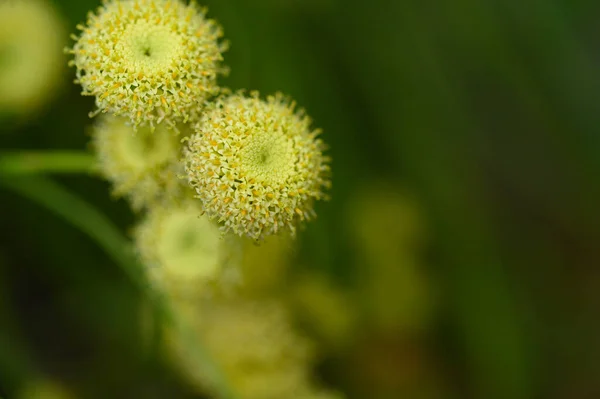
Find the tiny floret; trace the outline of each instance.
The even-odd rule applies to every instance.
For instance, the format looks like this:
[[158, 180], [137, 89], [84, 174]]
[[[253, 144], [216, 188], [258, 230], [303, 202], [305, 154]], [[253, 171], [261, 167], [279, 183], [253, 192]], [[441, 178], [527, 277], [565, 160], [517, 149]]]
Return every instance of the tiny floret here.
[[237, 94], [219, 99], [202, 115], [200, 122], [195, 125], [195, 132], [184, 149], [186, 174], [189, 183], [196, 191], [208, 216], [217, 220], [225, 231], [231, 231], [240, 236], [244, 235], [256, 240], [286, 230], [294, 234], [298, 223], [315, 216], [313, 208], [314, 200], [326, 199], [325, 189], [329, 187], [329, 158], [322, 153], [326, 146], [318, 137], [320, 130], [310, 128], [311, 120], [301, 111], [295, 111], [295, 104], [279, 94], [261, 100], [256, 92], [249, 97]]
[[[149, 127], [140, 128], [136, 133], [124, 118], [107, 115], [103, 115], [92, 128], [92, 143], [98, 159], [98, 167], [101, 174], [113, 184], [115, 196], [125, 196], [136, 211], [160, 203], [169, 202], [185, 195], [189, 189], [178, 179], [178, 175], [183, 174], [183, 167], [179, 161], [181, 146], [179, 138], [173, 131], [160, 126], [152, 133]], [[182, 126], [181, 131], [187, 131]]]
[[226, 45], [219, 42], [223, 31], [215, 21], [205, 18], [205, 12], [193, 2], [189, 5], [179, 0], [106, 0], [96, 13], [89, 13], [86, 26], [77, 26], [82, 32], [79, 37], [74, 36], [76, 43], [70, 51], [74, 57], [72, 63], [77, 69], [76, 76], [83, 89], [82, 94], [96, 96], [97, 112], [106, 112], [127, 117], [135, 126], [154, 125], [164, 122], [170, 127], [175, 127], [176, 123], [193, 119], [205, 100], [219, 91], [216, 81], [217, 75], [225, 70], [220, 64]]

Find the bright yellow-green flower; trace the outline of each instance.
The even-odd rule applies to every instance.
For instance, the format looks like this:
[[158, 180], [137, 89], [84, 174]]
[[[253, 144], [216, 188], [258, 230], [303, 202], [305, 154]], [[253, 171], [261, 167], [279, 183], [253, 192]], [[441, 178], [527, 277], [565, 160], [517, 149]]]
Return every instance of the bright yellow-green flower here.
[[295, 104], [278, 95], [267, 97], [266, 101], [260, 99], [256, 92], [250, 98], [239, 94], [219, 99], [202, 115], [200, 122], [195, 125], [196, 134], [189, 139], [185, 155], [186, 170], [189, 183], [194, 187], [208, 215], [223, 224], [225, 230], [257, 239], [286, 230], [294, 234], [298, 223], [314, 216], [313, 201], [325, 198], [324, 189], [329, 187], [329, 158], [322, 155], [325, 145], [318, 137], [320, 130], [310, 129], [311, 120], [301, 111], [294, 111]]
[[217, 22], [205, 18], [205, 12], [193, 2], [189, 5], [180, 0], [106, 0], [96, 13], [89, 13], [86, 26], [77, 26], [82, 32], [71, 51], [74, 56], [73, 64], [77, 69], [77, 80], [83, 88], [83, 95], [95, 95], [98, 111], [126, 116], [135, 126], [165, 123], [174, 128], [177, 122], [193, 119], [205, 100], [219, 91], [216, 81], [217, 75], [224, 70], [220, 65], [226, 46], [218, 42], [223, 32]]
[[188, 200], [177, 206], [153, 207], [146, 218], [135, 231], [135, 243], [141, 258], [147, 267], [151, 278], [156, 285], [166, 291], [172, 297], [185, 299], [194, 297], [206, 290], [209, 283], [219, 278], [224, 279], [235, 276], [235, 268], [240, 250], [237, 237], [222, 235], [217, 225], [204, 216], [200, 216], [201, 211], [196, 200]]
[[33, 111], [44, 103], [62, 81], [61, 76], [64, 62], [62, 52], [65, 38], [62, 23], [54, 8], [45, 0], [15, 0], [11, 1], [3, 0], [0, 4], [0, 109], [20, 114]]
[[124, 118], [105, 115], [95, 125], [92, 130], [93, 145], [99, 160], [99, 168], [104, 177], [113, 183], [115, 195], [127, 197], [135, 210], [162, 202], [173, 200], [182, 196], [188, 189], [178, 176], [183, 173], [183, 166], [179, 161], [181, 148], [180, 139], [173, 131], [161, 126], [152, 133], [149, 127], [139, 129], [136, 133]]

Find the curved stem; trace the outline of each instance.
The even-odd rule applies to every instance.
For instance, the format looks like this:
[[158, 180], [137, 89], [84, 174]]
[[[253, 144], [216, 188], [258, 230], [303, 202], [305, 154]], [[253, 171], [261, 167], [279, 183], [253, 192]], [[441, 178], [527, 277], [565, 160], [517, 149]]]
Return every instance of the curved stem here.
[[11, 175], [33, 174], [40, 173], [93, 173], [96, 161], [94, 155], [81, 151], [50, 150], [52, 151], [13, 151], [0, 153], [0, 174]]
[[179, 330], [186, 344], [187, 349], [191, 352], [201, 368], [207, 380], [219, 399], [236, 399], [237, 397], [220, 368], [210, 356], [208, 352], [185, 321], [178, 318], [167, 298], [147, 284], [143, 269], [136, 259], [127, 240], [105, 215], [83, 199], [67, 190], [51, 180], [41, 176], [32, 176], [17, 178], [8, 178], [0, 174], [0, 185], [17, 193], [33, 201], [59, 216], [73, 226], [85, 233], [104, 249], [109, 255], [147, 296], [160, 319]]

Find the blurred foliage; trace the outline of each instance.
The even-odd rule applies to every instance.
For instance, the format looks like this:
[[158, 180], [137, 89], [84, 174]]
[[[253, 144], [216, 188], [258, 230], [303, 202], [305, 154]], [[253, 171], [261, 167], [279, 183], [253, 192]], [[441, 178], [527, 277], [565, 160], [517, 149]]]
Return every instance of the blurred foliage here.
[[[600, 397], [600, 277], [599, 268], [600, 215], [595, 208], [600, 201], [600, 45], [597, 19], [600, 3], [581, 0], [453, 0], [420, 1], [260, 0], [206, 0], [210, 15], [222, 24], [232, 47], [224, 57], [232, 72], [222, 83], [234, 89], [257, 89], [266, 94], [280, 90], [296, 99], [323, 131], [333, 159], [332, 202], [317, 204], [318, 221], [309, 224], [296, 243], [250, 255], [269, 279], [253, 275], [255, 290], [274, 290], [293, 303], [305, 273], [316, 273], [339, 299], [322, 306], [314, 287], [296, 303], [298, 325], [324, 347], [338, 327], [310, 328], [322, 315], [300, 309], [355, 307], [357, 314], [339, 322], [353, 333], [341, 350], [324, 350], [317, 370], [322, 380], [353, 398], [533, 398], [580, 399]], [[72, 207], [72, 220], [66, 220], [22, 196], [13, 187], [32, 187], [41, 203], [57, 193], [52, 182], [6, 174], [0, 176], [1, 227], [0, 262], [0, 397], [13, 398], [31, 382], [53, 377], [82, 398], [198, 398], [186, 378], [145, 347], [138, 328], [145, 291], [91, 237], [102, 227], [74, 228], [95, 218]], [[80, 87], [66, 84], [38, 117], [24, 120], [0, 114], [0, 146], [3, 150], [82, 150], [88, 148], [88, 115], [94, 100], [79, 96]], [[54, 175], [50, 178], [109, 218], [122, 233], [129, 234], [135, 218], [124, 201], [111, 199], [109, 183], [87, 175]], [[379, 181], [392, 193], [418, 209], [419, 225], [402, 209], [379, 204], [373, 214], [359, 203]], [[418, 312], [411, 321], [390, 325], [373, 322], [372, 302], [378, 291], [391, 308]], [[91, 0], [55, 0], [71, 32], [98, 3]], [[388, 266], [381, 292], [366, 277], [376, 259]], [[406, 255], [395, 260], [383, 252], [397, 250]], [[359, 229], [371, 220], [377, 224]]]

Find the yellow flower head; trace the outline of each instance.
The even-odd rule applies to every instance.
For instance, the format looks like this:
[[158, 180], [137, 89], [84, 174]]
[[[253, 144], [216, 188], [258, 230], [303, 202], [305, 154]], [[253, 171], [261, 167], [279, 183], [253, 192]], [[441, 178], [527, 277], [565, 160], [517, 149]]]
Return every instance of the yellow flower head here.
[[236, 260], [239, 256], [238, 237], [224, 236], [215, 224], [200, 214], [200, 210], [196, 201], [189, 200], [178, 206], [160, 207], [153, 207], [147, 217], [135, 230], [135, 243], [142, 260], [148, 268], [151, 280], [173, 297], [185, 299], [194, 297], [209, 287], [209, 283], [218, 278], [225, 278], [227, 273], [235, 270]]
[[[194, 316], [190, 319], [192, 327], [209, 354], [223, 372], [233, 389], [242, 399], [276, 399], [297, 397], [297, 393], [304, 392], [310, 384], [311, 367], [314, 354], [310, 343], [293, 329], [287, 310], [280, 302], [214, 298], [199, 303]], [[179, 367], [202, 389], [206, 389], [206, 377], [186, 346], [184, 341], [179, 341], [177, 336], [171, 335], [171, 350]]]
[[219, 91], [216, 81], [218, 73], [223, 72], [220, 62], [226, 47], [217, 40], [223, 35], [220, 26], [214, 21], [205, 18], [205, 11], [198, 8], [194, 2], [189, 5], [179, 0], [106, 0], [96, 13], [89, 13], [86, 26], [77, 26], [82, 32], [71, 51], [74, 56], [73, 64], [77, 69], [77, 80], [83, 88], [83, 94], [96, 96], [97, 110], [127, 117], [135, 126], [154, 125], [163, 122], [173, 128], [178, 121], [186, 122], [194, 117], [206, 99]]
[[179, 198], [188, 190], [178, 177], [183, 171], [183, 167], [179, 161], [181, 145], [177, 135], [173, 131], [161, 126], [153, 132], [147, 127], [134, 131], [125, 118], [106, 115], [101, 118], [92, 129], [93, 146], [99, 159], [99, 168], [104, 177], [113, 183], [115, 195], [127, 197], [135, 210], [154, 205], [159, 202], [163, 202]]
[[310, 129], [310, 119], [301, 111], [295, 112], [295, 103], [287, 101], [282, 95], [268, 96], [265, 102], [259, 98], [258, 93], [253, 93], [251, 98], [238, 94], [220, 99], [205, 112], [195, 127], [196, 134], [191, 137], [185, 150], [185, 166], [189, 183], [195, 188], [207, 214], [222, 223], [225, 230], [257, 240], [285, 229], [295, 234], [297, 223], [314, 216], [313, 201], [327, 197], [323, 192], [329, 185], [329, 158], [322, 155], [325, 145], [318, 137], [320, 130]]
[[61, 81], [61, 75], [64, 59], [61, 51], [64, 44], [64, 34], [62, 22], [51, 4], [43, 0], [15, 0], [11, 1], [3, 0], [0, 4], [0, 109], [18, 113], [22, 113], [34, 110], [47, 100]]

